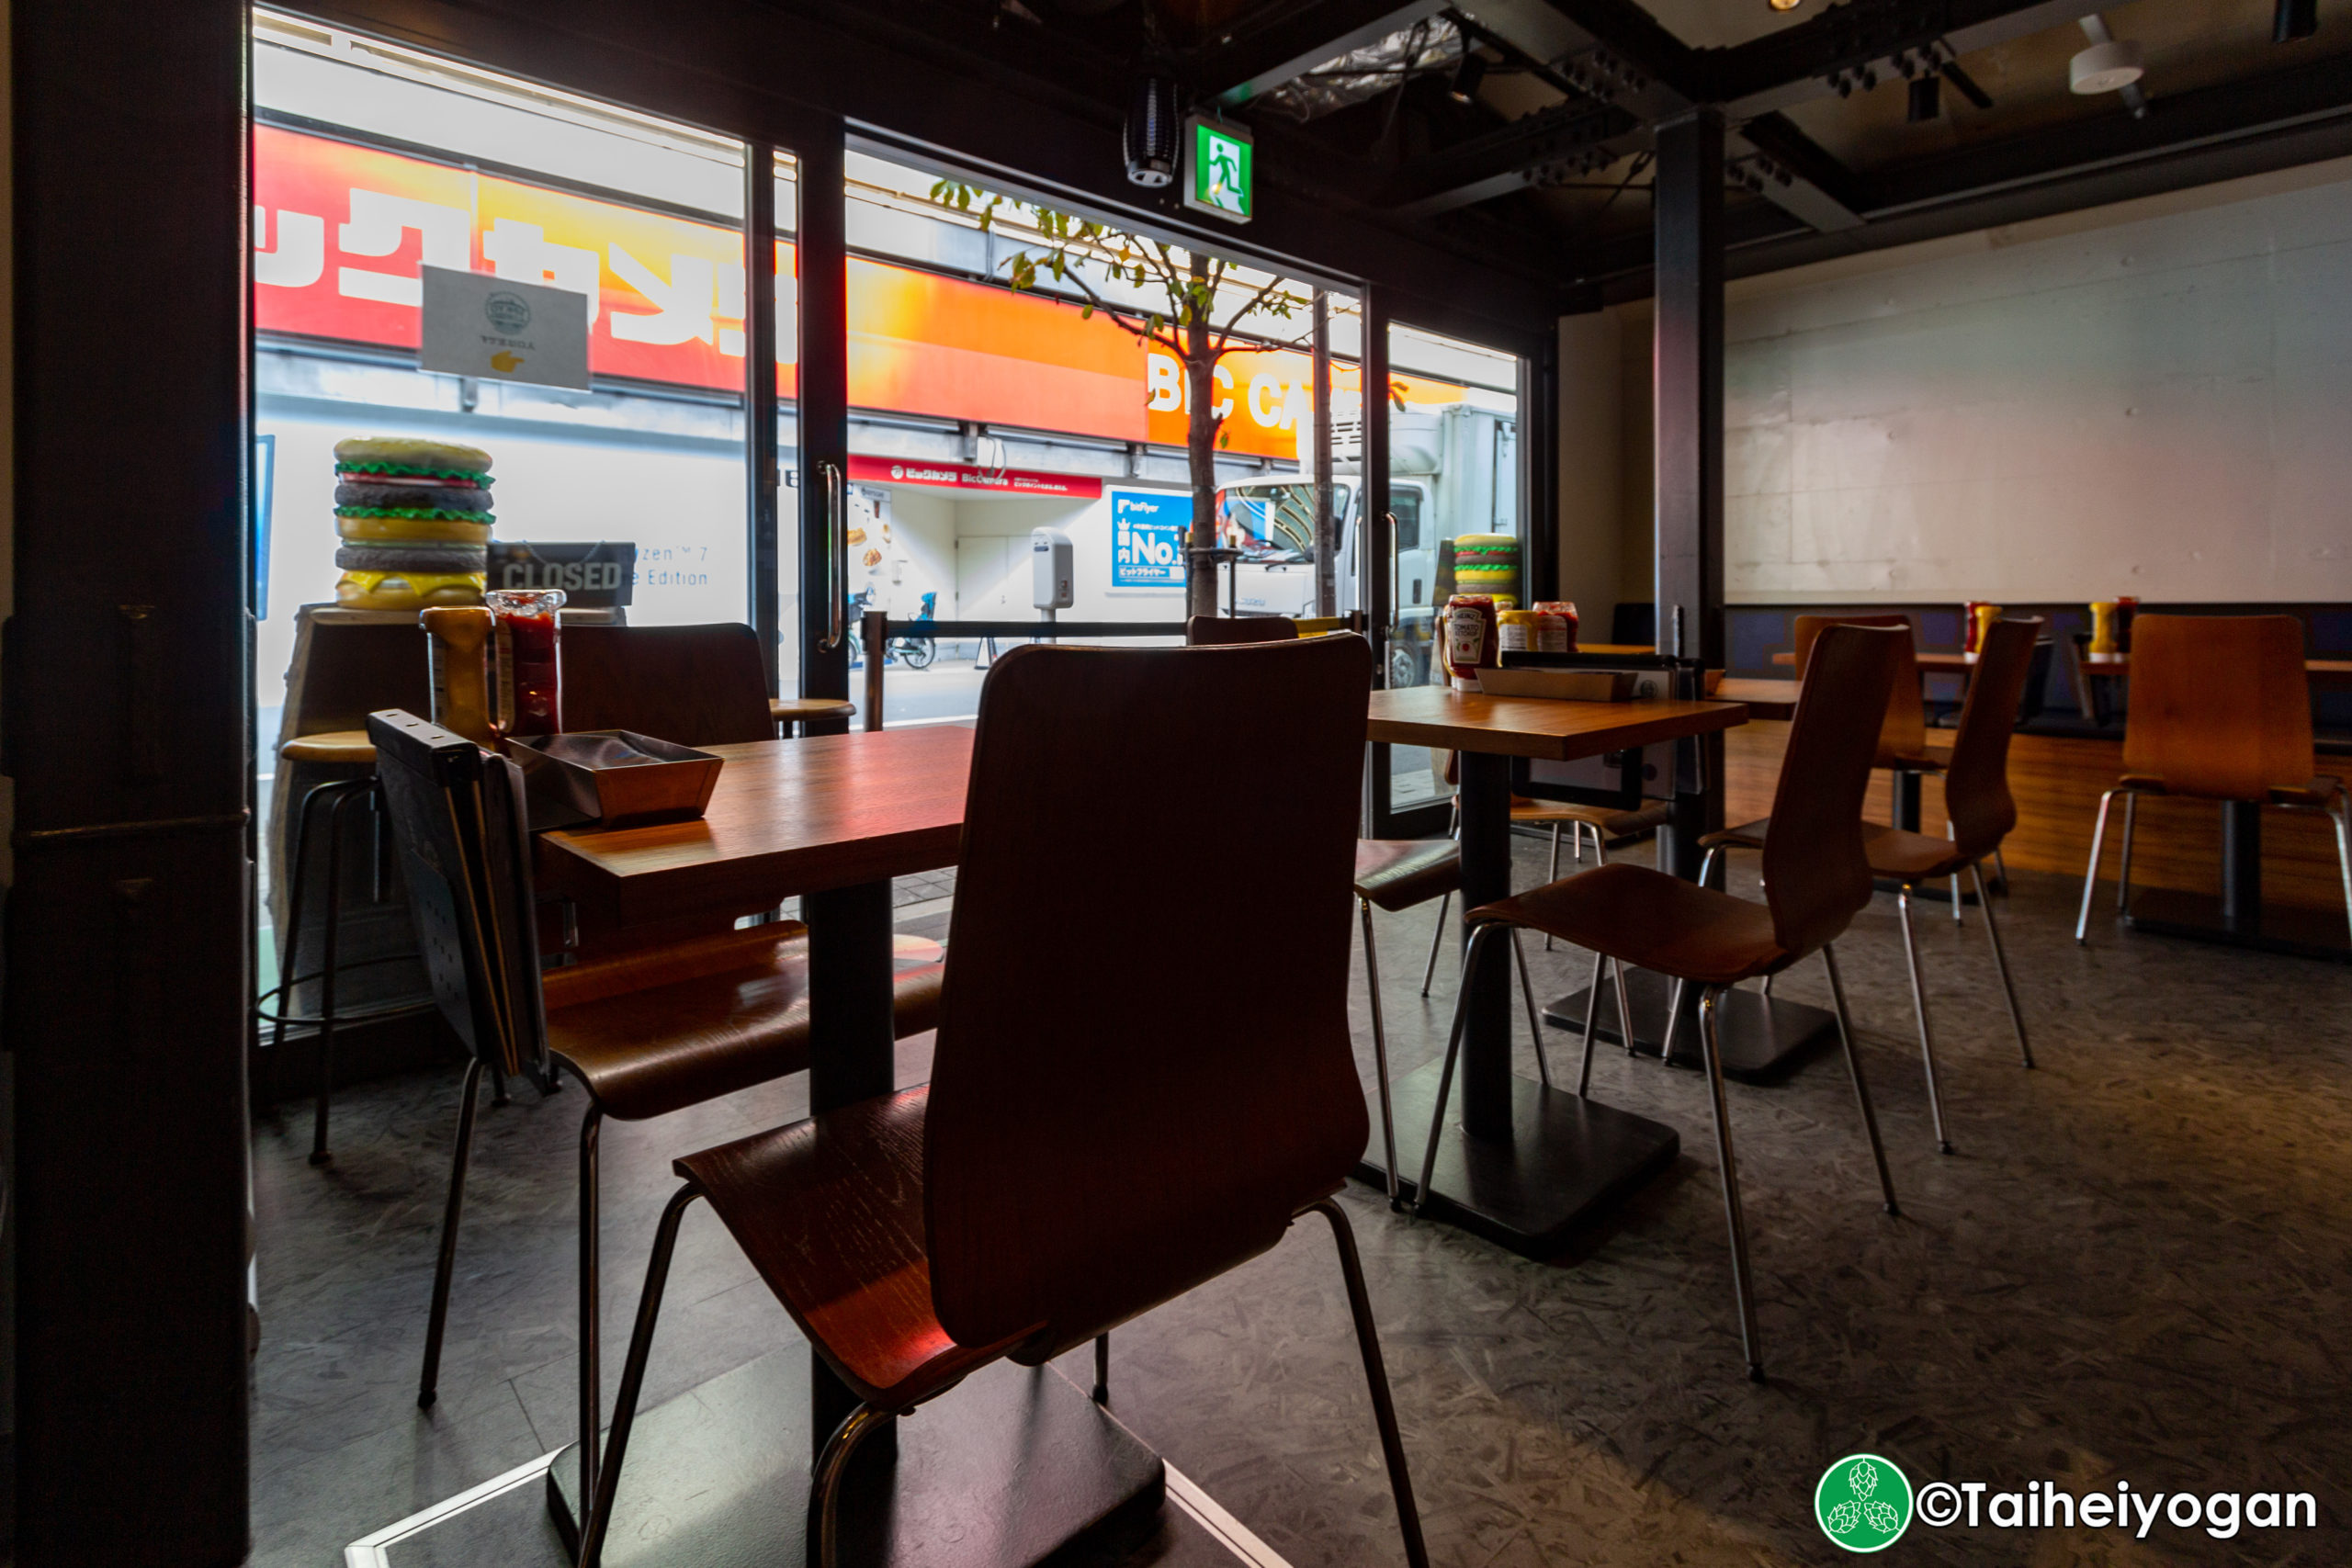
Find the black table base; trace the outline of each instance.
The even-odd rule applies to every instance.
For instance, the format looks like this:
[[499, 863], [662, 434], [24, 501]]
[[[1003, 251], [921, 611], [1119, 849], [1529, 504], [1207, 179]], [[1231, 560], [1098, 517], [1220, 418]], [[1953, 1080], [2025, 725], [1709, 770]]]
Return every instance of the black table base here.
[[[840, 1501], [842, 1564], [864, 1568], [921, 1563], [929, 1568], [1026, 1568], [1073, 1544], [1148, 1533], [1163, 1503], [1166, 1473], [1160, 1459], [1057, 1371], [997, 1363], [897, 1424], [896, 1455], [870, 1441], [854, 1461]], [[614, 1568], [802, 1568], [810, 1461], [811, 1351], [797, 1345], [776, 1350], [639, 1416], [602, 1561]], [[568, 1550], [577, 1551], [578, 1453], [567, 1447], [548, 1472], [548, 1508]]]
[[2152, 889], [2133, 894], [2124, 920], [2128, 930], [2187, 938], [2301, 957], [2352, 963], [2352, 935], [2343, 913], [2272, 905], [2256, 905], [2250, 918], [2231, 916], [2221, 897], [2164, 889]]
[[[1457, 1077], [1432, 1181], [1434, 1195], [1423, 1213], [1534, 1259], [1556, 1256], [1577, 1231], [1604, 1216], [1679, 1157], [1679, 1135], [1672, 1127], [1514, 1076], [1509, 1083], [1510, 1134], [1502, 1139], [1473, 1138], [1461, 1128], [1462, 1088]], [[1401, 1195], [1409, 1203], [1417, 1191], [1442, 1062], [1432, 1061], [1393, 1083]], [[1386, 1176], [1375, 1098], [1371, 1146], [1355, 1171], [1357, 1178], [1385, 1190]], [[1551, 1064], [1562, 1081], [1572, 1082], [1577, 1065], [1570, 1055], [1554, 1050]]]
[[[1827, 1010], [1741, 988], [1726, 993], [1717, 1014], [1725, 1076], [1745, 1081], [1770, 1083], [1782, 1080], [1810, 1054], [1837, 1043], [1836, 1015]], [[1636, 1051], [1655, 1058], [1664, 1045], [1673, 981], [1652, 972], [1634, 968], [1626, 975]], [[1550, 1045], [1555, 1073], [1563, 1060], [1573, 1062], [1580, 1048], [1589, 992], [1580, 990], [1544, 1006], [1544, 1021], [1568, 1032]], [[1676, 1036], [1671, 1066], [1703, 1068], [1696, 1006], [1698, 987], [1685, 987], [1684, 1018]], [[1622, 1049], [1613, 981], [1604, 973], [1595, 1032], [1597, 1040]]]

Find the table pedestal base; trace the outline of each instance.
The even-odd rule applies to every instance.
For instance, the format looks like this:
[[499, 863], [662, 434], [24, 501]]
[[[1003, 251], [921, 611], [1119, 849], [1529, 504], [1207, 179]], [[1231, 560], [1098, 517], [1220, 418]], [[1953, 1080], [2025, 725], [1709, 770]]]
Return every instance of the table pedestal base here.
[[[1027, 1568], [1074, 1541], [1148, 1530], [1164, 1500], [1165, 1470], [1159, 1457], [1056, 1371], [996, 1363], [898, 1423], [897, 1456], [870, 1441], [854, 1461], [841, 1495], [842, 1562], [865, 1568], [920, 1563], [929, 1568]], [[638, 1416], [603, 1561], [611, 1568], [802, 1568], [808, 1486], [812, 1351], [798, 1345], [776, 1350]], [[548, 1507], [568, 1550], [577, 1551], [579, 1461], [575, 1444], [557, 1456], [547, 1476]]]
[[[1741, 988], [1726, 993], [1718, 1010], [1724, 1076], [1751, 1083], [1783, 1080], [1806, 1054], [1836, 1043], [1836, 1015], [1827, 1010]], [[1663, 1047], [1673, 981], [1652, 972], [1631, 968], [1626, 975], [1636, 1051], [1655, 1057]], [[1581, 990], [1545, 1005], [1544, 1021], [1567, 1032], [1565, 1042], [1555, 1038], [1550, 1047], [1555, 1072], [1560, 1072], [1562, 1061], [1574, 1062], [1580, 1045], [1589, 993]], [[1697, 987], [1686, 987], [1684, 1021], [1676, 1036], [1671, 1066], [1703, 1068], [1696, 1010]], [[1603, 974], [1595, 1038], [1622, 1047], [1613, 981]]]
[[[1559, 1253], [1574, 1232], [1605, 1216], [1679, 1156], [1679, 1135], [1672, 1127], [1520, 1077], [1511, 1079], [1511, 1134], [1509, 1139], [1471, 1138], [1461, 1130], [1462, 1086], [1457, 1076], [1425, 1215], [1464, 1228], [1528, 1258], [1545, 1258]], [[1442, 1060], [1431, 1062], [1393, 1082], [1401, 1197], [1409, 1203], [1416, 1194]], [[1375, 1097], [1371, 1145], [1354, 1175], [1385, 1190], [1386, 1176]], [[1562, 1081], [1573, 1081], [1574, 1063], [1556, 1052], [1552, 1066]]]
[[2259, 908], [2253, 920], [2227, 919], [2221, 898], [2166, 889], [2153, 889], [2134, 894], [2124, 920], [2128, 929], [2304, 957], [2352, 962], [2352, 935], [2342, 913], [2267, 905]]

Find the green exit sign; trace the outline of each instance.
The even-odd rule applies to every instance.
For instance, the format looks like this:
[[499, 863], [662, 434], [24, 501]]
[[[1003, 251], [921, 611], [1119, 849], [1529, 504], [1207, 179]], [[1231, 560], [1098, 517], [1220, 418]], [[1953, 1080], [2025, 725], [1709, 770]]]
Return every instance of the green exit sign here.
[[1185, 206], [1238, 222], [1248, 222], [1254, 213], [1253, 146], [1248, 130], [1195, 117], [1187, 121], [1189, 170], [1184, 196]]

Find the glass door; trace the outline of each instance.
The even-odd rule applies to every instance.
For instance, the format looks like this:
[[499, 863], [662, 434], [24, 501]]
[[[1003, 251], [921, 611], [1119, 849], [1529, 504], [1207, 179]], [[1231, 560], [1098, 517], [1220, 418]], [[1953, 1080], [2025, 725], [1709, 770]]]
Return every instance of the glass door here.
[[[1443, 684], [1446, 678], [1439, 649], [1439, 618], [1453, 594], [1491, 593], [1499, 608], [1525, 608], [1533, 601], [1521, 442], [1521, 356], [1390, 321], [1380, 328], [1386, 351], [1377, 406], [1367, 397], [1366, 420], [1382, 419], [1386, 429], [1385, 592], [1374, 602], [1387, 612], [1382, 644], [1384, 674], [1390, 687]], [[1448, 754], [1419, 747], [1388, 746], [1375, 779], [1375, 810], [1396, 836], [1442, 832], [1454, 785], [1447, 779]]]

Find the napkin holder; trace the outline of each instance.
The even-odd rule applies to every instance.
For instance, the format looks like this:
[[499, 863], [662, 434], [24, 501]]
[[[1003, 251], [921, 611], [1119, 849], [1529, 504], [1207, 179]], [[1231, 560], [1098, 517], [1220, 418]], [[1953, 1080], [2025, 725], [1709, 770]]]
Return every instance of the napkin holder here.
[[531, 795], [607, 829], [701, 818], [714, 791], [723, 759], [704, 751], [626, 730], [605, 730], [508, 739], [508, 751], [524, 773]]

